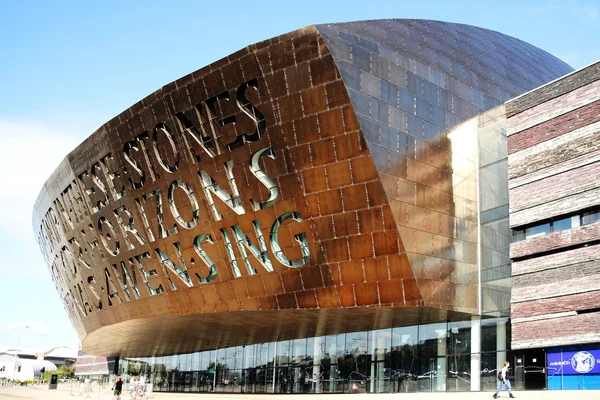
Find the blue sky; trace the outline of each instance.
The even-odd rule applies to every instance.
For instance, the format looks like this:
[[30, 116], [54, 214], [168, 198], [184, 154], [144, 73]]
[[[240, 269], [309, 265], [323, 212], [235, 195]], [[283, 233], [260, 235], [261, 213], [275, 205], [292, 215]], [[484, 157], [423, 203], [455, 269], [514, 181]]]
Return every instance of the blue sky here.
[[16, 346], [18, 329], [30, 326], [21, 336], [21, 345], [43, 348], [64, 344], [77, 348], [78, 341], [53, 286], [34, 239], [30, 221], [33, 204], [42, 184], [66, 154], [105, 122], [160, 87], [250, 44], [311, 24], [385, 18], [419, 18], [471, 24], [501, 32], [519, 38], [550, 52], [578, 69], [600, 58], [600, 46], [596, 43], [600, 33], [600, 5], [595, 1], [406, 1], [352, 0], [254, 1], [126, 1], [0, 1], [0, 190], [0, 348]]

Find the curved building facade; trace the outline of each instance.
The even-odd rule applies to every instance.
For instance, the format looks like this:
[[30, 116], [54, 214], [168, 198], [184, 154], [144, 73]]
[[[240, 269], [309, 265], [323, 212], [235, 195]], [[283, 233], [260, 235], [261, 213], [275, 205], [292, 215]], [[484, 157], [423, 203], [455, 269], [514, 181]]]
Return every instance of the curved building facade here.
[[[263, 380], [245, 391], [336, 390], [336, 376], [344, 371], [342, 391], [355, 377], [366, 391], [391, 391], [390, 381], [401, 376], [431, 380], [430, 390], [447, 390], [447, 367], [449, 332], [471, 331], [474, 317], [480, 333], [485, 321], [506, 321], [510, 307], [506, 277], [510, 277], [508, 224], [484, 225], [490, 214], [499, 221], [508, 216], [507, 195], [487, 203], [485, 187], [500, 192], [507, 179], [499, 174], [482, 175], [482, 166], [493, 152], [501, 162], [506, 138], [498, 129], [484, 140], [460, 123], [572, 70], [569, 66], [544, 51], [506, 35], [470, 26], [421, 20], [384, 20], [311, 26], [248, 47], [161, 88], [105, 124], [65, 158], [46, 183], [34, 208], [34, 229], [52, 277], [86, 353], [130, 358], [122, 363], [145, 373], [162, 390], [180, 390], [180, 382], [207, 382], [236, 388]], [[416, 329], [415, 354], [410, 368], [384, 364], [391, 356], [393, 329]], [[301, 356], [279, 354], [275, 343], [305, 343]], [[324, 365], [324, 352], [333, 339], [342, 361]], [[224, 358], [233, 356], [236, 367], [225, 367]], [[345, 365], [345, 354], [363, 354], [349, 357], [356, 366]], [[357, 331], [364, 339], [347, 339]], [[467, 353], [479, 353], [480, 342]], [[226, 379], [225, 371], [240, 370]]]

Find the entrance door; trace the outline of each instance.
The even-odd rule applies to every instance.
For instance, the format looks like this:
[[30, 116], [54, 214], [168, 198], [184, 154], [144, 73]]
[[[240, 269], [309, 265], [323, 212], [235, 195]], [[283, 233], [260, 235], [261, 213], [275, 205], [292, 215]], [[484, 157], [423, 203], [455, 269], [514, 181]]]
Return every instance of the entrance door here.
[[185, 372], [184, 371], [183, 376], [184, 385], [182, 389], [184, 392], [188, 392], [191, 390], [193, 377], [193, 373], [191, 372]]
[[519, 389], [532, 390], [542, 390], [546, 389], [546, 354], [544, 349], [532, 349], [516, 353], [514, 361], [509, 376], [514, 377], [515, 387]]
[[276, 383], [276, 393], [291, 393], [292, 391], [294, 381], [292, 380], [294, 379], [291, 367], [278, 367], [276, 375], [277, 382]]
[[391, 369], [385, 367], [385, 361], [376, 361], [371, 363], [371, 378], [369, 382], [369, 389], [368, 387], [370, 393], [389, 393], [391, 389], [390, 386], [391, 379], [390, 378], [390, 373]]
[[436, 382], [437, 376], [437, 358], [428, 358], [426, 359], [420, 359], [420, 373], [417, 377], [417, 382], [418, 386], [417, 390], [420, 392], [430, 392], [435, 391]]

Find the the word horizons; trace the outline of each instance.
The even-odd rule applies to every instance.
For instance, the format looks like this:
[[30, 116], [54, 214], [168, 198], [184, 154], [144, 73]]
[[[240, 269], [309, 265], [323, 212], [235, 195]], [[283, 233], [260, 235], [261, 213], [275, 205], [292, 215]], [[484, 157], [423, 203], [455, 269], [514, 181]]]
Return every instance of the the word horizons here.
[[[214, 232], [219, 231], [223, 250], [227, 257], [233, 279], [243, 276], [234, 253], [234, 242], [247, 275], [259, 273], [249, 261], [248, 251], [267, 272], [275, 271], [262, 233], [260, 217], [252, 222], [256, 243], [252, 242], [238, 225], [223, 226], [219, 207], [226, 207], [238, 216], [246, 213], [233, 173], [234, 161], [228, 158], [222, 165], [230, 190], [226, 190], [204, 168], [196, 171], [197, 180], [183, 181], [179, 170], [201, 163], [203, 159], [222, 159], [247, 143], [255, 142], [264, 135], [267, 125], [264, 115], [247, 99], [247, 90], [259, 88], [257, 78], [241, 84], [235, 91], [236, 114], [218, 118], [217, 106], [223, 115], [222, 103], [233, 104], [229, 91], [215, 95], [187, 110], [171, 116], [177, 126], [179, 138], [166, 122], [155, 122], [150, 134], [146, 130], [124, 143], [122, 153], [104, 155], [88, 169], [77, 175], [52, 203], [39, 225], [38, 242], [51, 270], [51, 274], [68, 312], [77, 319], [103, 308], [184, 287], [191, 287], [212, 282], [220, 271], [203, 246], [217, 243], [210, 233], [198, 233], [193, 240], [193, 252], [203, 263], [186, 263], [179, 241], [172, 243], [172, 251], [153, 246], [152, 252], [147, 249], [150, 244], [177, 234], [182, 229], [191, 231], [207, 221]], [[284, 266], [295, 268], [307, 264], [310, 254], [305, 232], [293, 236], [300, 245], [302, 257], [296, 260], [289, 260], [280, 247], [278, 237], [279, 227], [286, 221], [302, 221], [300, 213], [292, 210], [280, 214], [272, 224], [268, 241], [274, 258]], [[280, 195], [278, 187], [259, 165], [262, 157], [275, 158], [275, 153], [269, 146], [253, 152], [248, 162], [248, 170], [270, 195], [266, 201], [249, 199], [250, 206], [256, 214], [274, 205]], [[228, 144], [221, 143], [223, 126], [236, 124], [236, 116], [244, 116], [252, 122], [253, 132], [239, 134]], [[159, 174], [174, 175], [167, 188], [156, 188], [155, 183], [160, 184]], [[201, 215], [197, 193], [202, 193], [211, 212]], [[166, 226], [164, 208], [175, 222], [171, 228]], [[157, 274], [153, 260], [158, 261], [164, 275]], [[147, 218], [152, 211], [150, 203], [154, 203], [154, 218]], [[135, 197], [133, 207], [125, 204]], [[199, 183], [202, 191], [192, 189]], [[187, 200], [185, 206], [180, 205], [182, 198]], [[214, 197], [222, 201], [218, 207]], [[165, 196], [168, 206], [163, 208]]]

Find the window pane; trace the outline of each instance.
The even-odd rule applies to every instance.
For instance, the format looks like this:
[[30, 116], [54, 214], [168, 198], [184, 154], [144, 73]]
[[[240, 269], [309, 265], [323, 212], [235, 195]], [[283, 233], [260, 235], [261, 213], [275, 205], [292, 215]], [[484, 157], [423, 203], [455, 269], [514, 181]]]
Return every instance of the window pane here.
[[291, 359], [292, 357], [292, 362], [296, 363], [300, 363], [305, 359], [306, 355], [306, 350], [307, 340], [305, 339], [298, 339], [291, 341], [292, 348], [292, 352]]
[[582, 225], [591, 224], [600, 221], [600, 210], [596, 210], [592, 211], [586, 212], [583, 215], [582, 221]]
[[277, 356], [276, 360], [277, 366], [289, 365], [290, 359], [289, 361], [290, 356], [290, 342], [288, 341], [282, 341], [277, 343]]
[[461, 354], [467, 354], [471, 352], [471, 321], [460, 321], [456, 322], [449, 322], [448, 326], [449, 330], [449, 335], [447, 339], [447, 353], [452, 355]]
[[430, 359], [438, 356], [438, 351], [441, 355], [445, 355], [447, 336], [448, 335], [446, 322], [433, 324], [423, 325], [419, 326], [419, 346], [420, 358], [425, 358]]
[[367, 379], [367, 363], [368, 349], [367, 332], [346, 333], [346, 347], [344, 357], [338, 360], [338, 368], [342, 376], [347, 379], [357, 380], [362, 381]]
[[521, 229], [522, 230], [512, 230], [512, 241], [514, 242], [522, 240], [526, 239], [525, 238], [525, 231]]
[[369, 338], [369, 354], [372, 360], [380, 361], [384, 360], [385, 356], [389, 354], [391, 350], [391, 339], [392, 333], [391, 329], [384, 329], [382, 330], [377, 330], [369, 332], [370, 337]]
[[392, 369], [390, 378], [396, 380], [396, 386], [398, 391], [413, 392], [417, 390], [418, 361], [416, 359], [418, 335], [418, 328], [415, 326], [411, 327], [393, 328], [392, 332]]
[[545, 223], [547, 224], [544, 224], [528, 228], [525, 231], [525, 235], [527, 239], [545, 235], [550, 233], [550, 223]]
[[553, 227], [553, 232], [558, 232], [572, 228], [571, 227], [571, 217], [567, 217], [569, 218], [560, 219], [562, 220], [553, 221], [552, 225]]

